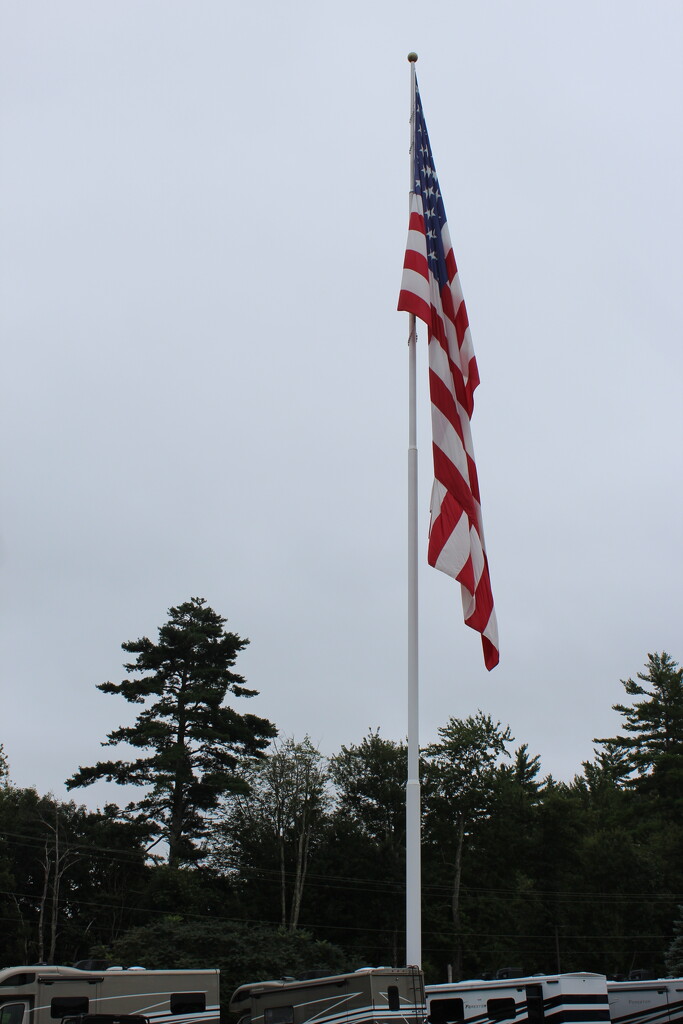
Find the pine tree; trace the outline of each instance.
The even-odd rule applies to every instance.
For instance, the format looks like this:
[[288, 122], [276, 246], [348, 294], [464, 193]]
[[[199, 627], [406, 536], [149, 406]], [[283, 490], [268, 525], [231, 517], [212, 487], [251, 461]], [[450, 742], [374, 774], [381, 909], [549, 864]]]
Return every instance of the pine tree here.
[[683, 669], [665, 652], [648, 654], [647, 671], [636, 674], [641, 683], [629, 678], [621, 682], [629, 696], [643, 698], [630, 705], [616, 704], [612, 707], [622, 715], [624, 735], [594, 741], [604, 746], [606, 756], [618, 752], [625, 753], [635, 774], [632, 783], [637, 789], [667, 798], [679, 799], [683, 784]]
[[124, 666], [131, 677], [119, 683], [106, 682], [97, 686], [102, 692], [122, 696], [130, 703], [145, 705], [132, 726], [113, 730], [102, 746], [116, 746], [122, 742], [149, 753], [130, 761], [105, 761], [79, 770], [65, 783], [69, 789], [87, 786], [100, 779], [147, 788], [146, 795], [126, 808], [129, 819], [147, 822], [153, 842], [167, 841], [169, 866], [202, 858], [203, 850], [198, 844], [206, 833], [207, 819], [224, 794], [244, 790], [247, 784], [239, 770], [244, 761], [260, 756], [277, 730], [270, 721], [251, 715], [242, 715], [223, 703], [228, 693], [236, 697], [253, 697], [257, 692], [246, 688], [244, 677], [232, 671], [237, 655], [250, 641], [224, 629], [226, 620], [206, 605], [205, 599], [195, 598], [169, 610], [170, 620], [158, 629], [159, 638], [156, 644], [146, 637], [122, 644], [122, 648], [137, 658]]

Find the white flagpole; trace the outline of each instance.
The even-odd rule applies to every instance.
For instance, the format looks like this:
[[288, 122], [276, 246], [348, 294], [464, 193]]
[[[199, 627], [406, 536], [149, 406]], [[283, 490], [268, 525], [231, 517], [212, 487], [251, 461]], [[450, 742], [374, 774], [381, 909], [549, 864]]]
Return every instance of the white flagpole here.
[[[416, 414], [416, 319], [414, 313], [409, 316], [409, 433], [408, 456], [408, 766], [406, 790], [406, 965], [421, 966], [422, 960], [421, 927], [421, 852], [420, 819], [419, 742], [418, 596], [418, 464]], [[411, 66], [411, 97], [410, 192], [414, 190], [415, 94], [416, 82], [415, 65], [417, 54], [411, 53], [407, 56]]]

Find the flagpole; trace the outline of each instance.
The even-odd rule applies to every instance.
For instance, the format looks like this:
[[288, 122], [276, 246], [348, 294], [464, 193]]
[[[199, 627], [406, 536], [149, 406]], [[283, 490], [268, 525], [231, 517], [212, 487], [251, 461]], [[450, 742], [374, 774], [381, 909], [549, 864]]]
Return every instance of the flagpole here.
[[[420, 820], [419, 741], [418, 595], [418, 465], [416, 411], [416, 319], [414, 314], [409, 314], [409, 432], [408, 455], [408, 765], [406, 791], [406, 965], [421, 966], [422, 959], [421, 938], [421, 853]], [[411, 93], [410, 190], [412, 195], [414, 187], [415, 95], [416, 83], [415, 65], [417, 54], [411, 52], [408, 56], [411, 68]]]

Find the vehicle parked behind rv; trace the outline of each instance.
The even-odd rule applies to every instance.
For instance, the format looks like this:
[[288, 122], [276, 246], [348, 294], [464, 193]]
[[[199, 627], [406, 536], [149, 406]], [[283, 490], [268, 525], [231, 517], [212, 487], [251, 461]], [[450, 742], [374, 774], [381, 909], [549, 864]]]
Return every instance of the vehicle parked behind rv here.
[[239, 1024], [345, 1024], [424, 1024], [425, 1008], [423, 975], [418, 968], [369, 968], [334, 976], [259, 982], [242, 985], [234, 993], [230, 1002], [230, 1011], [240, 1015]]
[[480, 1024], [492, 1024], [512, 1020], [517, 1024], [596, 1024], [609, 1021], [609, 1011], [606, 979], [604, 975], [589, 973], [575, 973], [510, 977], [514, 972], [503, 972], [509, 976], [425, 986], [429, 1024], [459, 1024], [470, 1021]]
[[27, 965], [0, 970], [0, 1024], [66, 1024], [70, 1021], [81, 1024], [136, 1024], [140, 1021], [150, 1024], [220, 1024], [219, 970], [148, 971], [142, 968], [107, 968], [99, 970], [47, 965]]

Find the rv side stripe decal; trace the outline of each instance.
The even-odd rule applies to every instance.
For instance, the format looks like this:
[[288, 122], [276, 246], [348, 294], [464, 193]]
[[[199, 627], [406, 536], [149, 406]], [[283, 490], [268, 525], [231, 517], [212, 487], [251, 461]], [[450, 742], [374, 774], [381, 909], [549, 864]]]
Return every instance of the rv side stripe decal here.
[[637, 1022], [637, 1024], [652, 1024], [659, 1020], [665, 1021], [670, 1020], [672, 1023], [680, 1018], [675, 1015], [680, 1013], [683, 1009], [683, 1000], [670, 1003], [663, 1003], [648, 1007], [632, 1013], [612, 1017], [614, 1024], [625, 1024], [625, 1022]]
[[[362, 1024], [369, 1019], [379, 1022], [393, 1022], [399, 1024], [403, 1019], [412, 1018], [418, 1013], [421, 1019], [424, 1015], [424, 1009], [421, 1004], [407, 1003], [398, 1011], [392, 1011], [387, 1008], [375, 1008], [371, 1004], [361, 1007], [330, 1014], [325, 1009], [306, 1018], [307, 1024], [312, 1024], [319, 1016], [324, 1016], [326, 1024]], [[260, 1015], [252, 1017], [254, 1022], [262, 1020], [264, 1016]], [[320, 1000], [313, 1000], [315, 1004]]]
[[544, 1000], [544, 1006], [548, 1008], [561, 1005], [577, 1005], [604, 1004], [608, 1003], [608, 996], [606, 992], [604, 995], [592, 993], [594, 994], [560, 994]]
[[570, 1022], [583, 1022], [610, 1021], [609, 1009], [599, 1010], [570, 1010], [560, 1009], [556, 1013], [548, 1014], [545, 1019], [560, 1024], [570, 1024]]

